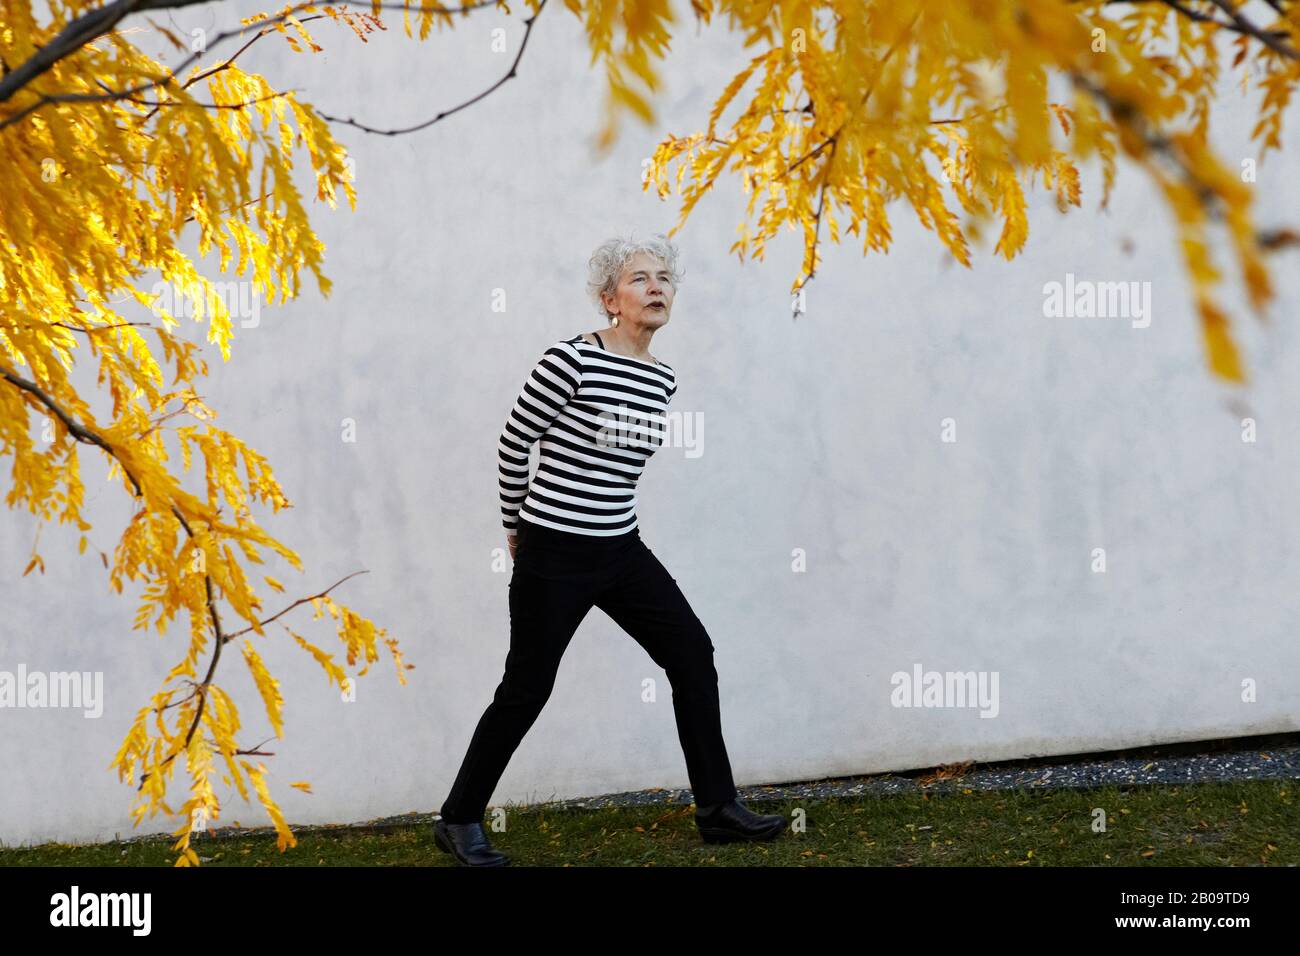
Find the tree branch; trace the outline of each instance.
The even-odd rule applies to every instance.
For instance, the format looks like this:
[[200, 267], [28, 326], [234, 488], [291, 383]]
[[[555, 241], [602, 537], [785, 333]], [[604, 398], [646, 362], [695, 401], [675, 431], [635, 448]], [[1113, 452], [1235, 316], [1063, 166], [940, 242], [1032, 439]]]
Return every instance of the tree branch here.
[[110, 31], [125, 17], [131, 13], [164, 8], [175, 8], [204, 3], [211, 0], [115, 0], [110, 3], [87, 13], [70, 22], [48, 43], [35, 52], [28, 60], [8, 72], [0, 81], [0, 103], [8, 101], [18, 90], [88, 43]]
[[1276, 34], [1261, 30], [1258, 26], [1243, 16], [1225, 0], [1209, 0], [1229, 17], [1241, 32], [1257, 39], [1270, 49], [1282, 55], [1293, 59], [1300, 60], [1300, 51], [1285, 42], [1285, 33], [1280, 40]]
[[835, 142], [840, 133], [861, 107], [865, 105], [874, 89], [875, 82], [879, 77], [888, 61], [911, 31], [921, 14], [919, 10], [881, 58], [877, 75], [868, 86], [859, 103], [841, 123], [832, 134], [815, 148], [787, 167], [783, 175], [787, 175], [805, 161], [816, 156], [825, 148]]
[[[1195, 9], [1180, 0], [1105, 0], [1104, 5], [1126, 4], [1131, 5], [1147, 2], [1158, 2], [1193, 21], [1212, 24], [1228, 31], [1257, 39], [1273, 48], [1278, 52], [1294, 58], [1300, 55], [1300, 51], [1286, 52], [1288, 48], [1284, 42], [1291, 35], [1283, 30], [1268, 31], [1261, 29], [1243, 17], [1236, 15], [1227, 5], [1216, 0], [1206, 0], [1232, 15], [1232, 20], [1224, 21], [1212, 15]], [[1272, 8], [1280, 14], [1286, 11], [1274, 0], [1266, 0]], [[1279, 42], [1281, 47], [1274, 46], [1273, 41]], [[1071, 2], [1083, 2], [1083, 0], [1071, 0]]]
[[[259, 622], [259, 626], [265, 626], [294, 608], [309, 601], [323, 597], [351, 577], [361, 573], [368, 573], [368, 570], [362, 569], [346, 576], [316, 595], [298, 599], [276, 614], [264, 620]], [[228, 641], [255, 629], [251, 626], [239, 631], [227, 634], [224, 640]]]
[[345, 119], [328, 115], [318, 110], [315, 111], [326, 121], [352, 126], [369, 133], [391, 136], [414, 132], [428, 127], [486, 97], [510, 79], [515, 77], [517, 68], [528, 42], [529, 37], [536, 20], [546, 5], [547, 0], [542, 0], [536, 12], [525, 20], [525, 33], [516, 56], [507, 73], [491, 86], [477, 95], [453, 108], [441, 112], [433, 118], [410, 127], [384, 130], [373, 128], [360, 123], [351, 118]]
[[58, 418], [77, 441], [101, 447], [119, 462], [132, 482], [137, 498], [142, 494], [140, 485], [125, 467], [110, 444], [96, 433], [84, 427], [78, 422], [46, 391], [36, 383], [23, 378], [5, 366], [0, 366], [0, 377], [8, 381], [19, 389], [32, 395]]
[[274, 92], [250, 101], [226, 104], [208, 103], [187, 103], [179, 101], [150, 101], [128, 96], [119, 97], [130, 102], [154, 107], [149, 116], [164, 107], [196, 107], [206, 109], [243, 109], [260, 102], [279, 98], [293, 92], [300, 92], [297, 88], [289, 90]]
[[1208, 23], [1227, 29], [1233, 29], [1233, 24], [1218, 19], [1212, 15], [1198, 11], [1186, 6], [1178, 0], [1160, 0], [1164, 4], [1177, 12], [1194, 21]]
[[[9, 382], [21, 390], [34, 396], [64, 423], [70, 433], [80, 441], [101, 447], [116, 460], [132, 483], [137, 498], [143, 496], [140, 484], [122, 459], [111, 445], [99, 435], [79, 423], [44, 389], [0, 364], [0, 378]], [[185, 746], [162, 761], [158, 769], [165, 767], [178, 755], [185, 752], [200, 723], [205, 708], [207, 691], [213, 680], [225, 643], [252, 627], [226, 636], [223, 631], [211, 574], [204, 570], [204, 583], [207, 608], [216, 639], [212, 658], [202, 682], [195, 685], [194, 690], [185, 700], [197, 695], [199, 699], [194, 716], [185, 738]], [[189, 523], [173, 502], [169, 508], [192, 541], [195, 534]], [[355, 574], [368, 573], [363, 570], [349, 575], [325, 591], [312, 597], [319, 598]], [[273, 620], [300, 604], [313, 598], [301, 599], [268, 620]], [[147, 772], [142, 775], [139, 790], [151, 774]]]
[[[0, 103], [5, 102], [21, 87], [57, 62], [104, 33], [129, 12], [187, 5], [203, 2], [220, 2], [220, 0], [117, 0], [111, 7], [133, 6], [105, 27], [96, 20], [88, 23], [62, 44], [57, 56], [50, 54], [50, 62], [44, 66], [35, 62], [61, 38], [79, 24], [90, 20], [104, 8], [85, 15], [67, 26], [58, 37], [17, 69], [6, 75], [0, 83]], [[275, 16], [220, 33], [209, 42], [203, 50], [193, 52], [167, 74], [118, 92], [102, 94], [61, 94], [43, 95], [23, 109], [0, 121], [0, 129], [12, 125], [50, 102], [74, 100], [84, 102], [117, 99], [174, 82], [179, 72], [197, 61], [214, 47], [253, 28], [265, 29], [292, 18], [299, 10], [320, 8], [321, 4], [315, 0], [306, 0]], [[430, 8], [429, 12], [450, 14], [467, 12], [490, 5], [498, 5], [505, 0], [475, 0], [457, 8]], [[334, 5], [373, 7], [367, 0], [334, 0]], [[380, 9], [409, 9], [408, 3], [379, 3]], [[21, 70], [27, 71], [21, 82], [11, 80]]]

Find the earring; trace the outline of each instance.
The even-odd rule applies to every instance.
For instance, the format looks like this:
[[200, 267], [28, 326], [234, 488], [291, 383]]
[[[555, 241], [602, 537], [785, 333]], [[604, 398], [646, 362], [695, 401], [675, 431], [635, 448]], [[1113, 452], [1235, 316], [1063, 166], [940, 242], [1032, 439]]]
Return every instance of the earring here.
[[620, 319], [616, 315], [611, 317], [611, 327], [617, 327]]

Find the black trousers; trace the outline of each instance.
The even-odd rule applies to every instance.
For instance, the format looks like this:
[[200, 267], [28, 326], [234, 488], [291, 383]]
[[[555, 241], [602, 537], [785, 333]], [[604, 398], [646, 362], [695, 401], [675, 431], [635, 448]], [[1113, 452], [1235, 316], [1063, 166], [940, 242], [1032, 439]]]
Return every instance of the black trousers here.
[[515, 561], [509, 586], [510, 644], [503, 677], [476, 728], [455, 781], [441, 809], [442, 818], [451, 823], [481, 822], [492, 794], [508, 762], [550, 696], [562, 656], [578, 626], [593, 605], [601, 609], [646, 650], [670, 681], [677, 731], [696, 805], [726, 802], [737, 795], [721, 729], [717, 672], [713, 663], [714, 645], [677, 585], [635, 529], [623, 535], [598, 537], [551, 529], [520, 517]]

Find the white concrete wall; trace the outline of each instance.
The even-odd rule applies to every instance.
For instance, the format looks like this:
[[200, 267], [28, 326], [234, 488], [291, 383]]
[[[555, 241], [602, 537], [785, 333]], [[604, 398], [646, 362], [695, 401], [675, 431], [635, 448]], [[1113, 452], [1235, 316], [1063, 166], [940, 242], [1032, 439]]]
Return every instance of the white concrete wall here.
[[[678, 237], [687, 271], [671, 320], [651, 347], [680, 377], [673, 412], [704, 422], [702, 454], [667, 446], [650, 463], [640, 485], [641, 534], [681, 585], [716, 644], [727, 743], [740, 785], [1300, 729], [1296, 473], [1300, 463], [1296, 253], [1274, 260], [1280, 294], [1269, 329], [1241, 316], [1233, 327], [1255, 378], [1247, 398], [1259, 441], [1245, 444], [1226, 389], [1209, 375], [1169, 216], [1141, 172], [1123, 165], [1110, 211], [1098, 214], [1099, 171], [1085, 173], [1085, 208], [1063, 217], [1036, 192], [1028, 250], [1010, 265], [981, 250], [972, 271], [955, 266], [903, 206], [894, 207], [895, 250], [886, 257], [828, 245], [803, 318], [791, 321], [788, 290], [800, 264], [799, 236], [785, 232], [759, 263], [728, 256], [745, 202], [737, 180], [723, 179]], [[681, 29], [668, 65], [660, 131], [630, 126], [612, 159], [592, 161], [600, 91], [575, 18], [553, 2], [536, 26], [518, 79], [471, 109], [420, 133], [389, 139], [335, 127], [357, 156], [359, 209], [314, 209], [335, 291], [326, 301], [307, 277], [304, 296], [238, 331], [231, 364], [207, 347], [213, 373], [203, 389], [223, 425], [268, 455], [295, 507], [263, 523], [304, 557], [307, 574], [269, 567], [299, 596], [362, 568], [335, 596], [389, 629], [415, 668], [402, 688], [385, 656], [348, 704], [282, 631], [258, 642], [286, 697], [286, 737], [269, 745], [272, 788], [291, 823], [346, 822], [439, 807], [500, 676], [508, 644], [507, 580], [496, 485], [496, 437], [531, 365], [553, 340], [602, 326], [582, 292], [589, 251], [613, 232], [667, 230], [678, 208], [640, 191], [640, 167], [661, 133], [701, 129], [715, 95], [751, 54], [721, 26]], [[37, 531], [28, 513], [0, 512], [0, 669], [103, 671], [105, 702], [97, 720], [69, 710], [0, 710], [0, 838], [7, 844], [129, 835], [133, 790], [107, 769], [130, 724], [186, 647], [184, 623], [161, 637], [130, 629], [138, 601], [113, 594], [93, 548], [81, 557], [67, 525], [40, 532], [47, 573], [20, 577]], [[571, 643], [550, 702], [503, 777], [495, 801], [530, 801], [687, 784], [666, 679], [630, 638], [594, 609]], [[245, 61], [327, 112], [389, 127], [420, 122], [491, 84], [514, 55], [488, 50], [497, 25], [516, 43], [523, 26], [486, 11], [423, 43], [403, 37], [398, 16], [366, 45], [341, 28], [312, 24], [327, 54], [302, 56], [267, 37]], [[1091, 281], [1150, 281], [1153, 321], [1043, 317], [1043, 285], [1070, 274]], [[998, 710], [893, 707], [891, 674], [923, 670], [997, 672]], [[112, 552], [131, 506], [97, 452], [81, 449], [94, 547]], [[1300, 221], [1295, 110], [1284, 156], [1271, 154], [1260, 173], [1261, 224]], [[239, 655], [228, 656], [220, 678], [240, 703], [247, 746], [271, 734]], [[1251, 115], [1226, 85], [1217, 139], [1230, 161], [1246, 155]], [[223, 27], [261, 5], [242, 3], [175, 11], [177, 27]], [[219, 824], [264, 825], [266, 815], [231, 792]], [[291, 624], [326, 648], [338, 647], [328, 623], [299, 608]], [[642, 702], [644, 678], [659, 680], [657, 703]], [[356, 420], [356, 443], [341, 441], [342, 420]], [[1106, 573], [1091, 570], [1094, 548], [1105, 548]], [[957, 442], [940, 440], [945, 418], [955, 419]], [[172, 803], [185, 800], [186, 776], [178, 770]], [[506, 290], [507, 311], [492, 311], [494, 289]], [[1242, 702], [1243, 680], [1257, 684], [1257, 700]], [[173, 829], [159, 816], [134, 831]]]

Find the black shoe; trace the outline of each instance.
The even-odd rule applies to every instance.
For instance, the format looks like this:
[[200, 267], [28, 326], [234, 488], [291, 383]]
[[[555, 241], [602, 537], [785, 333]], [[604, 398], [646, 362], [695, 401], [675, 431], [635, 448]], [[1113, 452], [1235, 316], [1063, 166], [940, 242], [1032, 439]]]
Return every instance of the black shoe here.
[[785, 829], [787, 824], [786, 817], [779, 815], [761, 815], [748, 810], [737, 797], [732, 800], [713, 808], [707, 813], [702, 813], [697, 809], [695, 816], [696, 825], [703, 840], [708, 843], [720, 843], [738, 841], [762, 841], [776, 839]]
[[508, 856], [492, 847], [481, 823], [468, 823], [462, 824], [450, 823], [440, 818], [434, 824], [435, 842], [440, 849], [453, 855], [459, 863], [472, 866], [505, 866], [511, 864]]

